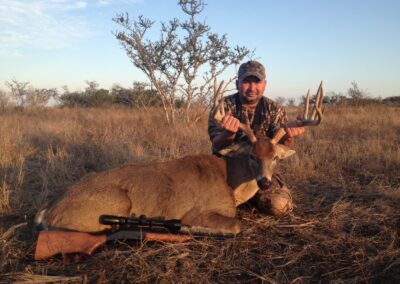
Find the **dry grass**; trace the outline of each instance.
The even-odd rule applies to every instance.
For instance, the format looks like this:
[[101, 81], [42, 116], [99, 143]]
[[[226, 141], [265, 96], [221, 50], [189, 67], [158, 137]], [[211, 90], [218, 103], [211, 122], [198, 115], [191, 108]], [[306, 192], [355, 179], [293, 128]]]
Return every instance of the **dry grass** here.
[[[106, 170], [122, 164], [174, 159], [192, 153], [209, 153], [210, 147], [206, 131], [206, 120], [195, 126], [178, 125], [169, 130], [158, 110], [150, 113], [117, 109], [52, 109], [0, 114], [0, 276], [0, 281], [37, 283], [54, 282], [80, 283], [85, 282], [111, 283], [118, 282], [199, 282], [203, 283], [226, 282], [306, 283], [315, 282], [364, 283], [398, 283], [400, 279], [400, 137], [400, 108], [385, 106], [364, 106], [350, 111], [350, 107], [328, 107], [325, 120], [319, 128], [310, 129], [297, 143], [298, 155], [282, 163], [280, 169], [291, 189], [297, 206], [291, 216], [279, 219], [261, 215], [248, 204], [240, 208], [238, 214], [243, 221], [245, 231], [235, 239], [222, 241], [212, 240], [197, 241], [184, 244], [111, 244], [95, 253], [94, 257], [62, 257], [40, 262], [32, 261], [35, 237], [24, 217], [35, 213], [41, 204], [60, 194], [69, 185], [89, 172]], [[289, 111], [293, 118], [297, 110], [293, 109]]]

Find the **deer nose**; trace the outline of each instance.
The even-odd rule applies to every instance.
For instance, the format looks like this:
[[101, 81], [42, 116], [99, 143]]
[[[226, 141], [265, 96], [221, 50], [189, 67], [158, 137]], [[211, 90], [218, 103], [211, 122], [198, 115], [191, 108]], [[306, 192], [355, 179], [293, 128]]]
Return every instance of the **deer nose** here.
[[258, 180], [257, 179], [257, 183], [258, 187], [262, 190], [266, 190], [270, 188], [269, 187], [271, 186], [271, 181], [269, 180], [265, 177], [262, 178]]

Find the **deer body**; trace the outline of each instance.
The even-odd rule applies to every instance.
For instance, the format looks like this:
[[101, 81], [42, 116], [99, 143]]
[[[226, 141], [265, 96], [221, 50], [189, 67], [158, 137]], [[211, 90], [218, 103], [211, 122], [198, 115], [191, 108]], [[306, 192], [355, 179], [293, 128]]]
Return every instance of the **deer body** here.
[[143, 214], [149, 217], [163, 217], [167, 219], [180, 219], [184, 225], [217, 228], [222, 232], [233, 232], [237, 233], [240, 229], [238, 220], [234, 219], [236, 213], [235, 202], [232, 189], [227, 183], [226, 160], [209, 155], [195, 155], [172, 161], [146, 165], [128, 165], [104, 173], [92, 174], [82, 179], [68, 189], [63, 196], [50, 205], [43, 214], [40, 221], [50, 227], [86, 231], [96, 231], [106, 228], [98, 222], [99, 216], [103, 214], [110, 214], [122, 216], [139, 215]]
[[[67, 189], [63, 196], [37, 215], [36, 223], [41, 223], [45, 227], [67, 229], [89, 232], [105, 229], [104, 225], [99, 224], [99, 215], [106, 214], [124, 216], [139, 215], [143, 214], [149, 217], [162, 217], [168, 219], [180, 219], [182, 224], [222, 233], [238, 233], [240, 229], [240, 222], [235, 218], [237, 206], [245, 202], [255, 195], [259, 188], [257, 177], [261, 171], [267, 171], [266, 176], [273, 175], [268, 173], [273, 168], [263, 168], [258, 161], [252, 158], [249, 151], [253, 148], [249, 146], [241, 148], [244, 152], [225, 159], [209, 155], [194, 155], [171, 161], [145, 165], [129, 165], [106, 172], [88, 175]], [[269, 158], [268, 163], [276, 163]]]

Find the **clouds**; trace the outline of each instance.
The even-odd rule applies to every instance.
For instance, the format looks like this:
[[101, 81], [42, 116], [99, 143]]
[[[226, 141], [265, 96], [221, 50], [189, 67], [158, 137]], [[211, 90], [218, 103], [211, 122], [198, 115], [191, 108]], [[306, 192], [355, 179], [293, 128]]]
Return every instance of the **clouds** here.
[[71, 11], [83, 10], [88, 7], [87, 1], [51, 0], [24, 1], [20, 0], [0, 0], [0, 25], [2, 28], [0, 31], [0, 45], [1, 47], [0, 56], [5, 57], [20, 57], [27, 48], [46, 49], [55, 49], [65, 47], [89, 36], [90, 32], [86, 21], [80, 15], [74, 15]]
[[86, 1], [60, 0], [0, 0], [0, 57], [13, 58], [20, 58], [28, 49], [51, 50], [68, 47], [89, 39], [96, 34], [96, 30], [97, 24], [93, 22], [93, 14], [107, 8], [111, 5], [126, 4], [130, 4], [138, 2], [138, 0], [108, 0]]

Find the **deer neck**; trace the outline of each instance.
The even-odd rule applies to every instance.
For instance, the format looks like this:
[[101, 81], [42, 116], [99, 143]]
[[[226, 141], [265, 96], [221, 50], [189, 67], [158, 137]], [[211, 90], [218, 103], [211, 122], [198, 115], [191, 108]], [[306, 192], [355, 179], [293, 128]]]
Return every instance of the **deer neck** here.
[[234, 196], [236, 205], [237, 206], [247, 201], [254, 196], [257, 192], [259, 188], [257, 184], [256, 178], [255, 171], [250, 160], [249, 155], [241, 155], [234, 157], [227, 157], [227, 172], [228, 182], [229, 186], [233, 188], [234, 192]]
[[250, 167], [249, 158], [247, 155], [239, 155], [241, 156], [230, 157], [226, 157], [227, 167], [227, 172], [228, 182], [229, 186], [234, 189], [241, 184], [246, 183], [256, 178], [254, 174], [253, 169]]

